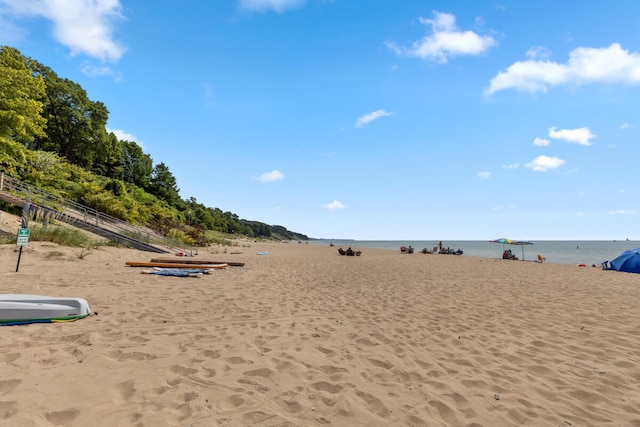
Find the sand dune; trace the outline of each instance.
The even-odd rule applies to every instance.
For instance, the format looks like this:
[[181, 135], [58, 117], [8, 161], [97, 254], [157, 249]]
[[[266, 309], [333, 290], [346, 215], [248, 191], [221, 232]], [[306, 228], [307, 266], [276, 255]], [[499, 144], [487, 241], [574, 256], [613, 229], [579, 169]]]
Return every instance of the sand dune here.
[[149, 261], [151, 254], [119, 248], [93, 249], [88, 253], [47, 243], [30, 243], [22, 258], [20, 272], [14, 273], [17, 256], [14, 245], [0, 246], [0, 292], [84, 297], [98, 314], [76, 322], [0, 327], [0, 424], [11, 426], [130, 426], [640, 426], [640, 276], [572, 266], [441, 255], [405, 254], [393, 251], [364, 249], [361, 257], [340, 257], [335, 248], [291, 243], [250, 243], [231, 249], [214, 248], [198, 257], [245, 262], [245, 267], [223, 269], [197, 279], [143, 275], [138, 268], [124, 266], [125, 261]]

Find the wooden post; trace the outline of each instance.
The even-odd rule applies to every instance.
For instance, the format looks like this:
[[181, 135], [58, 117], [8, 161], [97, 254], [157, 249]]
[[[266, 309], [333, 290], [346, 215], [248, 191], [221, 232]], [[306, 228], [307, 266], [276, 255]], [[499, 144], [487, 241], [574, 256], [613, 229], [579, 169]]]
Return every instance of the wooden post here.
[[22, 228], [28, 228], [30, 209], [30, 201], [26, 201], [23, 206], [22, 217]]

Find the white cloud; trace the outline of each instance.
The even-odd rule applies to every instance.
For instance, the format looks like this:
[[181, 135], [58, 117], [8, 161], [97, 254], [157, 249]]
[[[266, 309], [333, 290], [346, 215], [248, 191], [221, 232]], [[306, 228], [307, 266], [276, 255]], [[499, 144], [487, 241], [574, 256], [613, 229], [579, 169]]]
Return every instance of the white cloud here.
[[549, 57], [550, 53], [548, 49], [543, 47], [533, 47], [529, 49], [528, 49], [526, 53], [527, 58], [531, 60], [541, 59], [545, 59]]
[[525, 165], [526, 167], [539, 172], [545, 172], [550, 169], [554, 169], [558, 168], [563, 165], [565, 161], [556, 157], [540, 156], [531, 161], [531, 162]]
[[627, 122], [623, 123], [620, 127], [620, 129], [627, 129], [633, 127], [633, 124]]
[[609, 211], [608, 214], [611, 215], [634, 215], [638, 212], [634, 210], [615, 210], [613, 211]]
[[482, 36], [472, 31], [461, 31], [457, 28], [455, 15], [433, 11], [433, 19], [419, 18], [422, 24], [431, 26], [432, 33], [419, 40], [412, 43], [411, 47], [406, 48], [397, 46], [394, 42], [387, 42], [386, 45], [398, 54], [413, 57], [432, 60], [439, 63], [446, 63], [450, 57], [462, 55], [477, 55], [487, 50], [497, 43], [491, 36]]
[[548, 146], [550, 143], [550, 141], [546, 139], [536, 137], [534, 140], [534, 145], [539, 146]]
[[505, 169], [515, 169], [519, 168], [519, 163], [516, 163], [512, 164], [502, 165], [502, 168]]
[[359, 128], [366, 124], [367, 124], [382, 117], [388, 116], [392, 116], [394, 114], [389, 112], [388, 112], [383, 109], [381, 109], [361, 117], [357, 120], [355, 127]]
[[586, 127], [575, 129], [566, 129], [558, 130], [554, 127], [549, 129], [549, 137], [551, 138], [564, 140], [571, 143], [576, 143], [580, 145], [589, 146], [593, 144], [589, 140], [597, 137], [592, 133], [590, 129]]
[[141, 143], [135, 135], [126, 132], [121, 130], [115, 129], [111, 129], [107, 127], [106, 130], [107, 132], [112, 133], [121, 141], [128, 141], [135, 142], [139, 145], [141, 145]]
[[640, 53], [630, 53], [618, 44], [613, 42], [608, 48], [577, 48], [572, 51], [566, 64], [561, 64], [552, 61], [531, 59], [526, 61], [516, 62], [492, 79], [486, 93], [491, 94], [504, 89], [514, 89], [532, 92], [546, 92], [548, 87], [565, 84], [580, 85], [599, 82], [612, 83], [640, 84]]
[[115, 74], [109, 67], [101, 66], [95, 66], [86, 62], [82, 67], [82, 73], [86, 75], [91, 77], [100, 76], [110, 76]]
[[257, 178], [260, 182], [273, 182], [278, 181], [284, 179], [284, 174], [281, 172], [277, 170], [272, 170], [274, 171], [268, 172], [263, 174]]
[[476, 174], [479, 178], [484, 179], [488, 179], [490, 177], [491, 173], [487, 171], [482, 171], [484, 172], [479, 172]]
[[323, 206], [323, 208], [330, 211], [342, 209], [346, 208], [346, 206], [344, 204], [337, 200], [335, 200], [330, 203], [326, 205]]
[[122, 19], [120, 0], [2, 0], [2, 2], [13, 14], [30, 17], [34, 16], [45, 18], [53, 23], [53, 36], [57, 41], [71, 49], [72, 55], [83, 54], [103, 60], [116, 61], [121, 57], [125, 49], [113, 40], [112, 35], [114, 22]]
[[271, 9], [279, 13], [284, 11], [288, 9], [293, 9], [301, 7], [305, 4], [305, 0], [239, 0], [239, 4], [241, 8], [247, 9], [253, 11], [262, 11], [266, 10]]

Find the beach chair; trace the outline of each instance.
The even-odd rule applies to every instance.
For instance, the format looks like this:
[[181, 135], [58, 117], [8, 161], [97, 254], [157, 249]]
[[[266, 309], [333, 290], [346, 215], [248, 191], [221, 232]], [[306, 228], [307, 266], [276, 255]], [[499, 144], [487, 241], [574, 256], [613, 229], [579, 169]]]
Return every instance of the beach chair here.
[[538, 262], [543, 263], [546, 261], [546, 258], [539, 254], [537, 254]]

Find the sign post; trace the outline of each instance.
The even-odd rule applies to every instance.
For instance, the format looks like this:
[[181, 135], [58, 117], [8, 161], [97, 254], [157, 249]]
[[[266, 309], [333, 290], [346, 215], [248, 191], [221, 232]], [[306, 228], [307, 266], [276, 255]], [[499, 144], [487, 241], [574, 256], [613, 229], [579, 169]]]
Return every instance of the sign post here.
[[19, 248], [19, 254], [16, 268], [16, 272], [18, 272], [19, 268], [20, 261], [23, 248], [25, 246], [28, 244], [30, 233], [30, 229], [28, 228], [21, 228], [18, 230], [17, 241], [16, 243]]

